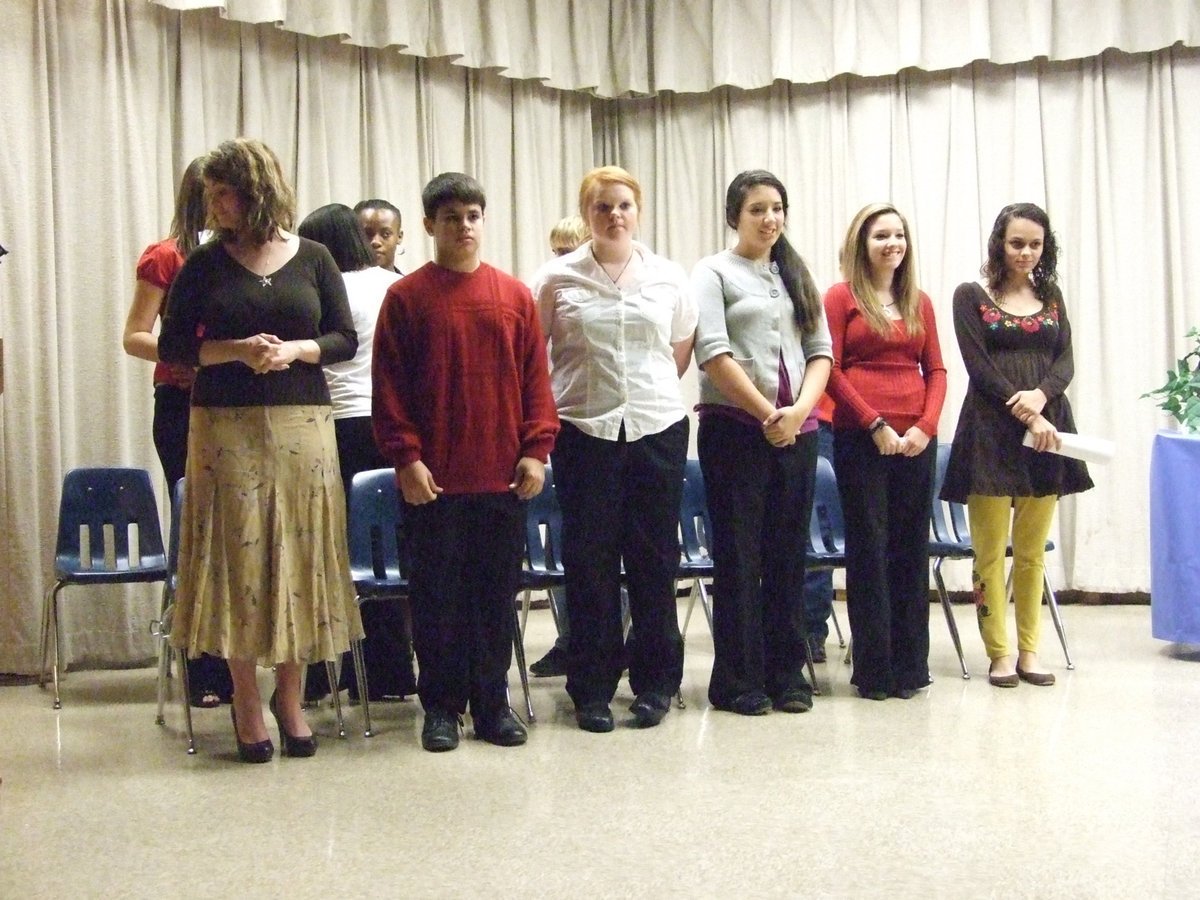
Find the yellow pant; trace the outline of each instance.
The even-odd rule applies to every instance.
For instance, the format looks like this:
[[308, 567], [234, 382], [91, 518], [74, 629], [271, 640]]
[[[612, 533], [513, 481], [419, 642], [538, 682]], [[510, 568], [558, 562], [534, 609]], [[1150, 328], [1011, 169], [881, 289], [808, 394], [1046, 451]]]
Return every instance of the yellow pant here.
[[993, 660], [1009, 655], [1006, 621], [1007, 597], [1005, 570], [1006, 551], [1009, 543], [1009, 520], [1012, 513], [1013, 585], [1019, 651], [1036, 652], [1039, 645], [1044, 572], [1044, 550], [1058, 496], [1014, 498], [976, 495], [969, 495], [967, 505], [972, 542], [974, 548], [973, 585], [979, 627], [988, 657]]

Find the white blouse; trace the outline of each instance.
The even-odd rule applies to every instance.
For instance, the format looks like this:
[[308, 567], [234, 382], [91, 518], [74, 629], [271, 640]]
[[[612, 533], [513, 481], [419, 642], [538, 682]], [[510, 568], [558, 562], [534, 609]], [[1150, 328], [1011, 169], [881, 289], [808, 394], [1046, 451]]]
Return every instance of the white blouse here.
[[635, 283], [617, 287], [593, 256], [590, 240], [568, 255], [548, 261], [534, 277], [531, 287], [539, 312], [542, 329], [550, 343], [551, 383], [560, 418], [594, 437], [615, 441], [624, 423], [626, 439], [631, 441], [666, 430], [686, 414], [672, 346], [693, 336], [698, 318], [698, 309], [688, 289], [688, 280], [682, 267], [654, 253], [636, 241], [633, 248], [640, 258]]

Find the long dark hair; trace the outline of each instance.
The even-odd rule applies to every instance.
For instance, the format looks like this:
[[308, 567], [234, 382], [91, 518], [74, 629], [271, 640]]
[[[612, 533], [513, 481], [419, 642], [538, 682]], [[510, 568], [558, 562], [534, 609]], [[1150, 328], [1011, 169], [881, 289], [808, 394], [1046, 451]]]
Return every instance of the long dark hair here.
[[981, 268], [981, 273], [994, 295], [1001, 291], [1007, 276], [1005, 261], [1005, 237], [1008, 225], [1013, 219], [1026, 219], [1042, 227], [1044, 234], [1042, 254], [1032, 273], [1033, 290], [1039, 300], [1046, 301], [1057, 283], [1058, 246], [1047, 213], [1034, 203], [1015, 203], [1004, 207], [997, 216], [987, 246], [987, 260]]
[[357, 271], [374, 265], [374, 256], [358, 218], [348, 206], [338, 203], [323, 206], [312, 212], [300, 223], [297, 232], [300, 236], [322, 244], [328, 249], [341, 272]]
[[176, 196], [174, 214], [171, 224], [169, 236], [175, 241], [181, 255], [186, 259], [199, 243], [199, 233], [205, 229], [206, 215], [204, 194], [203, 169], [205, 157], [201, 156], [193, 160], [186, 169], [181, 179]]
[[[770, 259], [776, 266], [792, 301], [795, 320], [804, 334], [812, 334], [823, 317], [823, 306], [820, 293], [805, 262], [787, 239], [786, 234], [782, 231], [770, 250]], [[752, 188], [762, 185], [774, 188], [780, 195], [785, 218], [788, 210], [788, 200], [786, 188], [778, 178], [766, 170], [749, 170], [739, 173], [730, 183], [726, 193], [725, 214], [727, 225], [735, 230], [748, 193]]]

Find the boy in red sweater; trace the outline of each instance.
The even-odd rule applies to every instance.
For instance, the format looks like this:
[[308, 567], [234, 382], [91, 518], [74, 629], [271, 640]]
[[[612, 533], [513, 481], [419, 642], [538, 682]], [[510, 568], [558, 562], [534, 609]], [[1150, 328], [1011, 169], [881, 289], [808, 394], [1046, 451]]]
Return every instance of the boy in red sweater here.
[[559, 424], [550, 386], [544, 340], [530, 292], [523, 283], [479, 260], [486, 198], [477, 180], [460, 173], [442, 173], [423, 189], [424, 227], [435, 243], [435, 259], [389, 287], [376, 326], [372, 362], [374, 434], [380, 450], [395, 466], [414, 557], [410, 586], [414, 644], [419, 665], [418, 692], [425, 714], [421, 745], [430, 752], [455, 749], [462, 715], [470, 707], [476, 737], [504, 747], [524, 744], [528, 733], [507, 703], [507, 675], [512, 653], [512, 603], [518, 586], [524, 542], [524, 501], [538, 494]]

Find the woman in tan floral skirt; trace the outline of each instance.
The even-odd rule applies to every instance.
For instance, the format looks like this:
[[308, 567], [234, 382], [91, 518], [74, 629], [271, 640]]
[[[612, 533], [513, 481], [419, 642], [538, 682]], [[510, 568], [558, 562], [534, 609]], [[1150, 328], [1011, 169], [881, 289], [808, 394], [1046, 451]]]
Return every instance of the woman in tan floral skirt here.
[[266, 729], [256, 678], [256, 666], [274, 666], [276, 686], [270, 701], [285, 755], [312, 756], [317, 745], [301, 709], [300, 676], [303, 664], [337, 657], [362, 631], [349, 574], [345, 514], [329, 395], [321, 366], [353, 358], [357, 341], [342, 277], [326, 248], [290, 233], [296, 201], [273, 152], [257, 140], [237, 139], [224, 143], [207, 157], [203, 168], [210, 224], [218, 238], [194, 251], [172, 285], [158, 347], [163, 360], [200, 366], [193, 389], [180, 551], [179, 604], [171, 641], [192, 656], [205, 652], [227, 658], [234, 684], [233, 718], [240, 759], [266, 763], [275, 751]]

